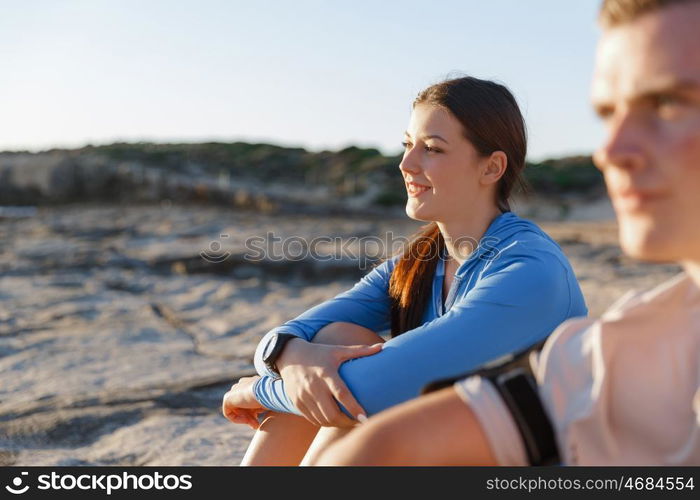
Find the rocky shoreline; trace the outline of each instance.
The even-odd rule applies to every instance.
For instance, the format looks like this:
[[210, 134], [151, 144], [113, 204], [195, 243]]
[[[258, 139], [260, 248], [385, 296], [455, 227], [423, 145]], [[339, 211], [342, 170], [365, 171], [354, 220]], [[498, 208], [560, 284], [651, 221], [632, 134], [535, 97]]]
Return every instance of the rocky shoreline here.
[[[220, 415], [221, 396], [236, 378], [253, 373], [252, 356], [258, 340], [266, 331], [347, 288], [366, 272], [352, 259], [306, 260], [247, 259], [246, 241], [273, 233], [282, 239], [332, 236], [343, 242], [356, 239], [388, 232], [408, 236], [420, 226], [404, 217], [390, 218], [255, 212], [212, 206], [168, 204], [65, 205], [40, 208], [20, 216], [0, 216], [0, 465], [229, 465], [238, 463], [253, 432], [246, 427], [231, 424]], [[650, 287], [678, 272], [677, 266], [645, 264], [629, 260], [618, 251], [615, 221], [570, 220], [546, 222], [542, 226], [563, 246], [580, 280], [592, 314], [596, 315], [628, 289]], [[582, 207], [570, 218], [590, 219], [591, 212]], [[333, 245], [320, 246], [323, 255], [336, 255]]]

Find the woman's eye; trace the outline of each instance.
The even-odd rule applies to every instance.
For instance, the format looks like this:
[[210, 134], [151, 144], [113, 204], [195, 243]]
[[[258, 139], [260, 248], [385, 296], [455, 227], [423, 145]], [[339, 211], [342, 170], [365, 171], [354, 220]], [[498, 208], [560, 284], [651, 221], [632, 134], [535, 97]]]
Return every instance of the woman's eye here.
[[[429, 153], [440, 153], [441, 151], [435, 148], [428, 146], [424, 146], [424, 150]], [[413, 145], [409, 142], [405, 141], [401, 143], [404, 149], [408, 148], [412, 146]]]

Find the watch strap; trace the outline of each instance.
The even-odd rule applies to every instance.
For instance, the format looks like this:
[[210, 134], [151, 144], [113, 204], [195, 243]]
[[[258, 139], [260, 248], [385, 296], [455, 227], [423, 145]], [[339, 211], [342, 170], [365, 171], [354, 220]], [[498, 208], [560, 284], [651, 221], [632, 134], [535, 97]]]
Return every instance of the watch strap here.
[[276, 362], [281, 354], [288, 341], [295, 338], [300, 338], [296, 335], [289, 333], [279, 332], [272, 340], [275, 344], [272, 349], [264, 360], [265, 363], [269, 370], [273, 372], [278, 378], [280, 375], [279, 371], [276, 365]]

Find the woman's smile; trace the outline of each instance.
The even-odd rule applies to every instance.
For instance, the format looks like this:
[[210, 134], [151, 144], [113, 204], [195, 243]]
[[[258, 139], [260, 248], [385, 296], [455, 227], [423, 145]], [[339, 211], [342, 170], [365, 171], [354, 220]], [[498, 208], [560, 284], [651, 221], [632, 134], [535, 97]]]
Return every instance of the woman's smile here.
[[410, 181], [406, 182], [406, 186], [409, 197], [418, 197], [422, 194], [431, 189], [431, 187], [415, 183], [415, 182]]

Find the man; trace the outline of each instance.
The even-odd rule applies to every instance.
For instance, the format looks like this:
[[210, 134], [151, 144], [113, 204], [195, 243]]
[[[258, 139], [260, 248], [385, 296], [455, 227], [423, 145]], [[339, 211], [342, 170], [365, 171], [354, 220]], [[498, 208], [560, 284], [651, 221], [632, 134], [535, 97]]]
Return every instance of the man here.
[[598, 320], [576, 319], [565, 322], [550, 337], [533, 365], [534, 377], [501, 365], [461, 380], [448, 387], [378, 414], [327, 450], [318, 461], [326, 464], [447, 465], [491, 464], [512, 465], [555, 463], [590, 465], [700, 465], [700, 29], [700, 0], [604, 0], [599, 17], [603, 31], [598, 50], [592, 88], [592, 104], [606, 126], [608, 136], [593, 158], [602, 172], [618, 218], [620, 243], [626, 255], [650, 261], [675, 261], [685, 272], [653, 290], [624, 296]]

